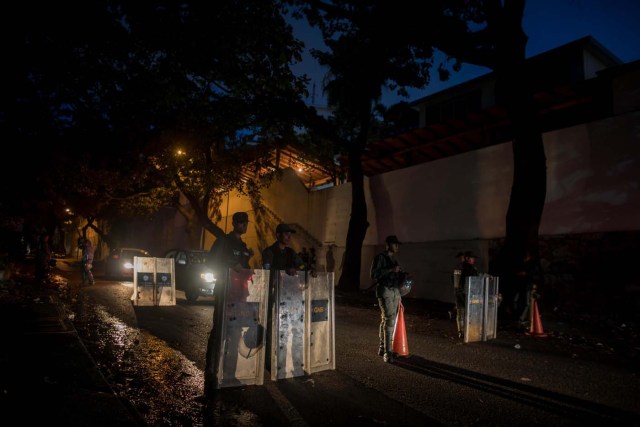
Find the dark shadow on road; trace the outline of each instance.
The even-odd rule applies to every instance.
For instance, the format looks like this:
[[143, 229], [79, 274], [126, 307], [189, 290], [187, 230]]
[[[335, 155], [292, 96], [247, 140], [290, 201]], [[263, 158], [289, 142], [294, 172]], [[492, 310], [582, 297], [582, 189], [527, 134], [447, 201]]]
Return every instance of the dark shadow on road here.
[[416, 356], [410, 356], [406, 358], [400, 358], [395, 362], [396, 366], [430, 377], [453, 382], [504, 398], [508, 399], [555, 414], [585, 422], [610, 423], [617, 425], [638, 425], [638, 414], [558, 393], [465, 369], [439, 363]]

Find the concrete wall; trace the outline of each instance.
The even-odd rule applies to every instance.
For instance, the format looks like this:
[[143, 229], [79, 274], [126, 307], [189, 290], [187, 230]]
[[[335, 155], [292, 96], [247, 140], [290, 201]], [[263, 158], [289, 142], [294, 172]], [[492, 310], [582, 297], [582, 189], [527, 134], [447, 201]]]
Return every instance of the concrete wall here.
[[[480, 271], [488, 271], [490, 241], [504, 237], [506, 213], [509, 201], [513, 169], [511, 142], [374, 177], [371, 184], [378, 225], [378, 235], [395, 234], [404, 242], [398, 257], [403, 268], [414, 276], [415, 285], [411, 296], [453, 302], [450, 286], [455, 254], [461, 250], [472, 250], [480, 255], [478, 262]], [[629, 114], [544, 134], [548, 173], [548, 192], [539, 235], [551, 235], [640, 230], [640, 112]]]
[[[513, 169], [511, 144], [507, 143], [373, 177], [366, 181], [368, 210], [370, 226], [365, 239], [361, 279], [361, 288], [369, 287], [368, 269], [373, 256], [383, 248], [384, 236], [395, 233], [403, 243], [398, 257], [402, 267], [413, 275], [415, 283], [411, 297], [453, 302], [451, 271], [456, 262], [454, 255], [461, 250], [472, 250], [480, 255], [478, 264], [481, 271], [488, 271], [489, 250], [495, 241], [504, 237], [506, 213], [509, 201]], [[548, 133], [544, 137], [548, 171], [548, 195], [540, 229], [540, 235], [559, 235], [627, 230], [640, 230], [640, 113], [633, 113]], [[282, 179], [263, 192], [263, 201], [268, 210], [256, 214], [247, 198], [229, 196], [229, 215], [238, 210], [249, 211], [252, 223], [245, 239], [255, 251], [254, 262], [259, 265], [259, 252], [274, 241], [273, 229], [279, 221], [295, 224], [301, 231], [294, 236], [294, 249], [315, 246], [318, 253], [318, 266], [321, 270], [326, 265], [325, 254], [330, 244], [336, 245], [333, 251], [336, 271], [339, 275], [350, 214], [351, 188], [349, 184], [317, 191], [307, 191], [292, 169], [284, 170]], [[206, 248], [213, 239], [208, 235]]]
[[546, 235], [593, 232], [635, 230], [640, 229], [640, 112], [633, 113], [562, 130], [545, 135], [545, 148], [547, 156], [548, 178], [548, 189], [546, 203], [541, 225], [540, 233]]
[[[303, 247], [315, 247], [317, 254], [317, 266], [320, 271], [326, 271], [326, 254], [331, 244], [335, 245], [332, 250], [335, 263], [335, 271], [339, 275], [351, 209], [351, 185], [347, 184], [316, 191], [309, 191], [302, 183], [293, 169], [288, 168], [283, 170], [282, 177], [262, 192], [264, 210], [256, 211], [248, 198], [232, 192], [221, 207], [222, 220], [217, 224], [226, 231], [230, 231], [232, 213], [239, 211], [249, 212], [250, 218], [250, 226], [244, 240], [255, 251], [251, 263], [252, 267], [258, 267], [261, 261], [260, 252], [275, 241], [275, 229], [278, 223], [283, 222], [295, 225], [298, 231], [293, 238], [292, 247], [298, 251]], [[372, 259], [371, 253], [378, 244], [375, 209], [370, 208], [368, 214], [370, 226], [365, 239], [363, 251], [363, 259]], [[369, 264], [365, 264], [360, 278], [363, 284], [368, 283]], [[204, 247], [209, 249], [215, 238], [206, 231], [204, 239]], [[371, 194], [367, 189], [365, 194], [368, 206], [373, 205]], [[365, 188], [369, 187], [366, 177]]]

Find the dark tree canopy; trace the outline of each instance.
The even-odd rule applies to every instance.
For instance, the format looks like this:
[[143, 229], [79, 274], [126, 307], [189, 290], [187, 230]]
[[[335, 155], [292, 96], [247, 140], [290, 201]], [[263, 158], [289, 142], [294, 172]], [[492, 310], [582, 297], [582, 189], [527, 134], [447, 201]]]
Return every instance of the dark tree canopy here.
[[[25, 174], [23, 190], [3, 180], [6, 188], [15, 188], [15, 196], [57, 200], [61, 204], [74, 205], [74, 210], [87, 218], [110, 218], [133, 213], [147, 213], [165, 204], [175, 202], [177, 190], [193, 192], [187, 196], [196, 215], [191, 217], [213, 227], [208, 215], [215, 206], [215, 192], [245, 188], [246, 178], [237, 172], [241, 167], [264, 160], [264, 153], [279, 139], [291, 137], [297, 109], [301, 109], [306, 80], [291, 74], [290, 65], [300, 59], [300, 45], [293, 37], [276, 1], [155, 1], [129, 2], [120, 0], [73, 3], [41, 3], [27, 0], [11, 6], [12, 25], [7, 37], [14, 66], [11, 77], [3, 82], [3, 99], [0, 111], [2, 137], [17, 145], [16, 163], [32, 172]], [[177, 170], [174, 155], [181, 148], [190, 161]]]
[[[405, 96], [407, 87], [421, 88], [428, 85], [435, 61], [432, 34], [436, 33], [444, 21], [439, 1], [421, 3], [419, 12], [412, 6], [376, 0], [364, 1], [290, 1], [296, 12], [296, 16], [304, 16], [310, 24], [316, 25], [321, 29], [327, 51], [314, 51], [314, 56], [330, 70], [324, 89], [335, 114], [329, 120], [337, 131], [333, 140], [348, 159], [349, 179], [352, 185], [351, 217], [346, 238], [345, 261], [342, 275], [339, 280], [339, 287], [354, 291], [360, 289], [360, 279], [362, 246], [368, 227], [367, 212], [361, 156], [370, 140], [378, 137], [388, 125], [378, 123], [385, 116], [399, 118], [400, 106], [389, 113], [386, 107], [380, 104], [382, 90], [386, 87]], [[448, 78], [446, 58], [438, 67], [440, 78]], [[458, 67], [455, 61], [450, 67]], [[415, 37], [419, 31], [422, 37]]]
[[525, 50], [527, 38], [522, 29], [525, 0], [458, 0], [423, 2], [402, 2], [334, 0], [330, 1], [308, 0], [290, 0], [298, 14], [321, 29], [328, 51], [314, 53], [322, 65], [327, 65], [330, 71], [325, 88], [330, 103], [336, 110], [334, 118], [337, 128], [347, 131], [335, 138], [348, 156], [352, 195], [351, 217], [346, 242], [345, 266], [339, 285], [347, 289], [360, 289], [361, 249], [368, 226], [366, 201], [364, 195], [361, 155], [371, 137], [380, 135], [388, 125], [380, 125], [381, 132], [376, 132], [376, 111], [386, 111], [377, 105], [383, 87], [395, 89], [402, 95], [405, 87], [423, 87], [429, 84], [436, 48], [455, 60], [438, 64], [437, 69], [440, 78], [447, 78], [450, 68], [456, 71], [462, 62], [489, 67], [496, 72], [498, 102], [506, 108], [512, 121], [514, 133], [514, 181], [506, 223], [507, 233], [504, 251], [513, 262], [537, 251], [537, 236], [546, 190], [546, 168], [541, 135], [533, 105], [525, 63]]

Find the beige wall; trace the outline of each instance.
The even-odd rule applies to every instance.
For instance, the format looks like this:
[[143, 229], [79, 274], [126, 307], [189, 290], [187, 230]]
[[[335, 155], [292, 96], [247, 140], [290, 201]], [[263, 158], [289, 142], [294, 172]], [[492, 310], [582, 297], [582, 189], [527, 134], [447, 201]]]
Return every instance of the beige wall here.
[[549, 183], [545, 208], [540, 233], [545, 235], [572, 234], [597, 231], [623, 231], [640, 229], [640, 111], [630, 114], [562, 130], [545, 135], [545, 147], [547, 156], [548, 178]]
[[[450, 290], [451, 270], [455, 262], [454, 257], [459, 250], [472, 250], [480, 255], [478, 262], [481, 271], [488, 271], [488, 240], [504, 237], [506, 213], [509, 201], [513, 168], [511, 142], [374, 177], [371, 182], [378, 224], [378, 235], [397, 234], [404, 243], [398, 257], [404, 269], [412, 273], [416, 284], [411, 296], [453, 302]], [[540, 228], [540, 235], [552, 235], [618, 231], [640, 230], [640, 112], [629, 114], [544, 134], [548, 173], [547, 198]]]
[[[414, 276], [415, 284], [410, 296], [452, 302], [451, 273], [456, 261], [453, 256], [460, 250], [472, 250], [480, 255], [478, 262], [481, 271], [487, 271], [489, 240], [503, 237], [512, 179], [512, 155], [510, 142], [373, 177], [365, 182], [370, 226], [364, 242], [361, 281], [361, 288], [369, 287], [368, 269], [375, 252], [383, 249], [384, 236], [395, 233], [404, 243], [398, 257], [403, 268]], [[629, 114], [544, 134], [548, 173], [548, 193], [540, 231], [544, 235], [640, 229], [640, 112]], [[255, 252], [252, 265], [259, 266], [261, 249], [273, 242], [275, 225], [281, 221], [294, 224], [302, 230], [294, 237], [294, 248], [315, 246], [318, 253], [318, 267], [324, 266], [326, 250], [329, 244], [335, 244], [334, 256], [338, 275], [343, 252], [350, 214], [351, 188], [349, 184], [317, 191], [308, 191], [292, 169], [286, 169], [281, 179], [263, 192], [266, 213], [257, 215], [246, 198], [229, 195], [228, 215], [238, 210], [249, 211], [252, 223], [245, 239]], [[225, 216], [220, 224], [225, 230], [231, 227]], [[204, 247], [209, 248], [213, 239], [207, 234]], [[225, 204], [221, 212], [228, 212]]]
[[[279, 221], [295, 225], [298, 230], [293, 239], [292, 247], [298, 251], [303, 247], [315, 247], [317, 254], [317, 265], [319, 270], [324, 271], [326, 267], [326, 253], [330, 244], [336, 245], [333, 252], [338, 273], [344, 251], [345, 241], [351, 209], [351, 185], [348, 184], [317, 191], [309, 191], [302, 183], [293, 169], [284, 169], [282, 177], [262, 192], [263, 202], [266, 209], [261, 213], [256, 213], [248, 198], [231, 193], [221, 207], [223, 218], [218, 225], [226, 231], [231, 231], [231, 215], [238, 211], [249, 212], [251, 222], [244, 240], [255, 251], [251, 263], [252, 267], [259, 267], [261, 250], [275, 241], [275, 228]], [[364, 242], [364, 246], [374, 246], [378, 244], [376, 232], [376, 219], [373, 211], [370, 207], [368, 215], [370, 226]], [[210, 233], [205, 232], [204, 247], [209, 248], [214, 240]], [[365, 178], [366, 197], [368, 206], [372, 206], [371, 194], [368, 190], [368, 178]], [[368, 281], [368, 265], [363, 266], [362, 281]], [[367, 253], [366, 247], [362, 252]]]

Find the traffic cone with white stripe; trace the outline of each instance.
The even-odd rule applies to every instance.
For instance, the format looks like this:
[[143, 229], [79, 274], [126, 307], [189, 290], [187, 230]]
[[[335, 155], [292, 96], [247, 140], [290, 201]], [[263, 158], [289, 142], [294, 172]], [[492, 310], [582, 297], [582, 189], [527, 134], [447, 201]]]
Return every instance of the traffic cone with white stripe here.
[[407, 337], [404, 318], [404, 309], [402, 303], [400, 303], [396, 319], [393, 337], [392, 346], [392, 352], [398, 356], [405, 357], [409, 356]]

